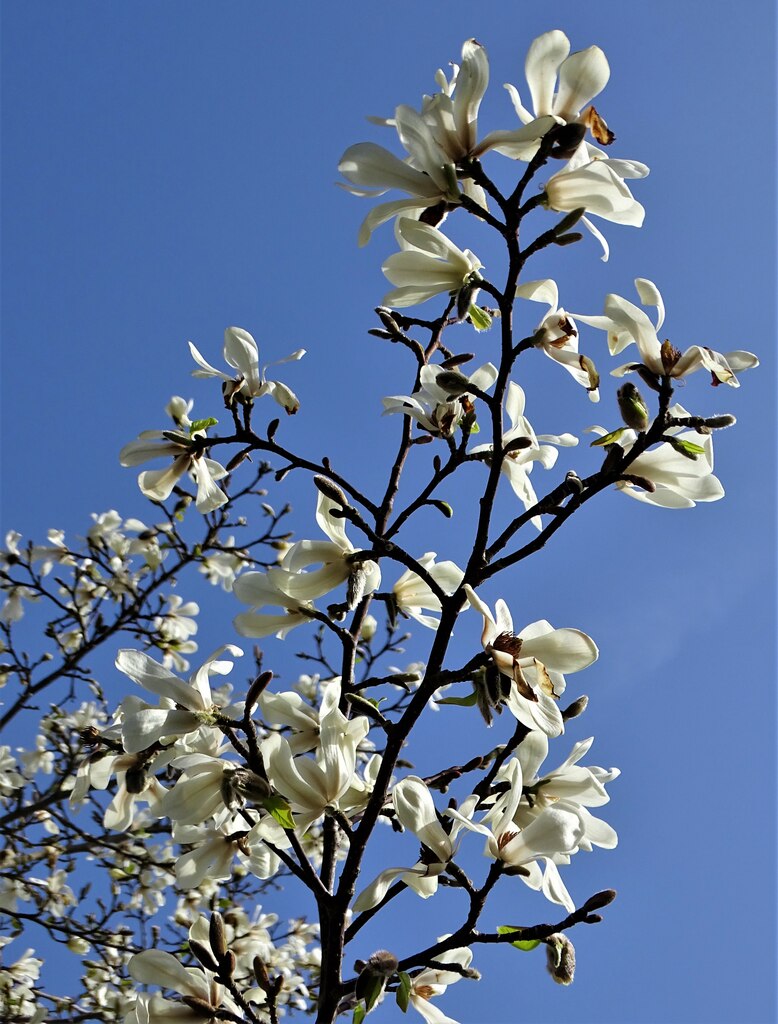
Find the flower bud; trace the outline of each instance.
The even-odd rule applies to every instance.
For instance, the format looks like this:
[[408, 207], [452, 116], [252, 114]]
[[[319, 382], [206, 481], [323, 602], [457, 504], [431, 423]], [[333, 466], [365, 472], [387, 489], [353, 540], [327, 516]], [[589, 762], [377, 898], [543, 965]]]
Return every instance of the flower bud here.
[[545, 940], [547, 955], [547, 969], [556, 983], [564, 985], [573, 984], [575, 969], [575, 948], [568, 937], [560, 933], [555, 933]]
[[194, 939], [189, 939], [189, 945], [190, 951], [205, 968], [215, 972], [219, 970], [219, 965], [212, 953], [205, 945]]
[[618, 389], [617, 394], [618, 406], [624, 423], [629, 427], [639, 432], [643, 432], [647, 429], [649, 422], [649, 413], [648, 408], [641, 394], [636, 386], [629, 381]]
[[471, 388], [470, 380], [461, 373], [455, 370], [446, 370], [437, 375], [435, 383], [453, 397], [459, 397], [469, 392]]
[[338, 487], [329, 479], [321, 475], [314, 475], [313, 481], [318, 490], [323, 494], [344, 508], [349, 507], [349, 503], [342, 490]]
[[386, 977], [391, 977], [397, 969], [398, 965], [398, 961], [396, 956], [387, 950], [378, 950], [369, 957], [365, 967], [374, 973]]
[[218, 959], [221, 960], [227, 952], [227, 947], [223, 915], [214, 910], [211, 915], [209, 925], [209, 939], [211, 948]]
[[603, 908], [611, 903], [615, 899], [617, 894], [615, 890], [611, 889], [606, 889], [595, 894], [586, 901], [582, 908], [583, 911], [590, 913]]
[[706, 418], [704, 422], [704, 426], [714, 429], [721, 429], [733, 426], [736, 422], [736, 417], [729, 414], [723, 414]]
[[563, 720], [567, 721], [577, 717], [584, 713], [588, 705], [589, 699], [587, 695], [582, 695], [561, 712]]
[[368, 642], [375, 636], [378, 624], [374, 616], [369, 614], [365, 616], [360, 632], [360, 637], [363, 641]]

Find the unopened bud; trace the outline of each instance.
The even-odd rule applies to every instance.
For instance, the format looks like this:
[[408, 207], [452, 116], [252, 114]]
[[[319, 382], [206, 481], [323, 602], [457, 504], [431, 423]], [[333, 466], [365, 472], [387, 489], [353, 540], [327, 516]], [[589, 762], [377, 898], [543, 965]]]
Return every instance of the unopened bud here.
[[313, 481], [318, 490], [327, 497], [334, 501], [338, 504], [345, 508], [349, 507], [349, 503], [343, 491], [327, 478], [320, 475], [313, 476]]
[[214, 1012], [217, 1008], [213, 1007], [209, 1002], [197, 996], [187, 995], [182, 995], [181, 1000], [188, 1007], [209, 1020], [213, 1019]]
[[455, 370], [445, 370], [437, 375], [435, 382], [439, 386], [448, 394], [453, 397], [459, 397], [469, 392], [471, 388], [470, 380], [461, 373]]
[[562, 247], [573, 244], [583, 239], [582, 233], [578, 232], [572, 232], [570, 233], [556, 236], [553, 243]]
[[209, 939], [211, 948], [217, 959], [221, 960], [227, 951], [227, 947], [223, 915], [214, 910], [211, 915], [209, 925]]
[[272, 680], [273, 676], [272, 671], [265, 671], [258, 676], [252, 683], [247, 693], [246, 700], [246, 707], [250, 713], [256, 704], [260, 696]]
[[726, 414], [705, 418], [704, 425], [712, 429], [723, 429], [732, 426], [736, 423], [736, 418], [734, 415]]
[[587, 707], [589, 700], [588, 696], [584, 695], [573, 702], [565, 709], [561, 712], [563, 720], [566, 721], [573, 719], [583, 714]]
[[378, 950], [369, 957], [366, 964], [366, 968], [379, 976], [390, 977], [396, 972], [398, 965], [397, 957], [392, 953], [386, 950]]
[[572, 984], [575, 972], [575, 950], [571, 940], [561, 933], [555, 933], [545, 940], [547, 955], [547, 969], [556, 983], [564, 985]]
[[571, 470], [566, 473], [565, 480], [572, 492], [580, 494], [584, 488], [583, 482], [574, 470]]
[[231, 978], [234, 976], [237, 965], [237, 958], [235, 953], [231, 950], [227, 950], [223, 957], [221, 958], [220, 969], [220, 974], [222, 978]]
[[554, 229], [555, 235], [560, 235], [564, 234], [574, 227], [585, 213], [585, 207], [580, 207], [570, 212], [558, 222]]
[[629, 381], [618, 389], [617, 394], [618, 406], [624, 423], [629, 427], [639, 432], [643, 432], [647, 429], [649, 422], [649, 413], [648, 408], [641, 394], [636, 386]]
[[376, 312], [384, 326], [393, 336], [401, 335], [402, 333], [397, 323], [387, 308], [383, 307], [376, 307]]
[[467, 316], [479, 290], [477, 281], [470, 281], [460, 289], [457, 296], [456, 306], [457, 318], [462, 321]]
[[[231, 790], [255, 804], [262, 803], [270, 795], [271, 790], [267, 781], [253, 772], [243, 768], [237, 768], [231, 773], [230, 782]], [[228, 772], [224, 772], [225, 778]]]
[[615, 890], [611, 889], [606, 889], [595, 894], [586, 901], [582, 908], [583, 911], [590, 913], [601, 909], [610, 904], [615, 899], [617, 894]]
[[642, 363], [634, 364], [632, 368], [636, 371], [642, 380], [648, 387], [657, 392], [661, 392], [661, 385], [659, 376]]
[[462, 353], [460, 354], [453, 355], [442, 361], [440, 365], [447, 369], [452, 369], [455, 367], [470, 361], [474, 358], [474, 354], [470, 353]]
[[360, 632], [360, 637], [363, 641], [368, 642], [375, 636], [378, 624], [374, 616], [368, 614], [364, 618]]
[[212, 953], [205, 945], [194, 939], [189, 939], [189, 947], [191, 952], [203, 966], [212, 971], [218, 971], [219, 965]]
[[620, 479], [628, 483], [630, 483], [650, 493], [655, 492], [656, 486], [652, 481], [644, 477], [634, 474], [624, 474]]
[[271, 981], [265, 964], [259, 955], [254, 957], [252, 966], [257, 983], [260, 988], [267, 993], [271, 988]]
[[127, 769], [125, 776], [125, 785], [126, 789], [129, 794], [137, 795], [143, 792], [145, 788], [147, 780], [147, 774], [145, 768], [141, 765], [136, 765]]
[[375, 568], [375, 563], [369, 560], [353, 562], [347, 581], [347, 606], [351, 611], [358, 605], [364, 596], [368, 578], [368, 573]]

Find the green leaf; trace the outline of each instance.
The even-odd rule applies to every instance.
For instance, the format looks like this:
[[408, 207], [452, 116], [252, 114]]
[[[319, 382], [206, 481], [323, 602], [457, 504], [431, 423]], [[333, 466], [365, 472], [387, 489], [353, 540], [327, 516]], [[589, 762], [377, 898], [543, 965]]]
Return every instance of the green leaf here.
[[285, 829], [295, 829], [295, 824], [290, 806], [282, 797], [270, 795], [264, 799], [263, 805], [273, 818]]
[[371, 1011], [382, 994], [386, 984], [386, 978], [374, 975], [369, 978], [366, 988], [365, 997], [366, 1012]]
[[472, 324], [476, 331], [480, 332], [488, 330], [492, 325], [492, 316], [487, 312], [474, 304], [471, 304], [469, 311], [469, 316]]
[[[541, 940], [521, 940], [519, 939], [509, 944], [512, 946], [523, 951], [529, 951], [534, 949], [540, 945]], [[507, 926], [497, 926], [497, 934], [504, 934], [521, 933], [524, 929], [519, 927]]]
[[360, 1002], [355, 1006], [352, 1020], [353, 1024], [362, 1024], [367, 1012], [363, 1004]]
[[590, 446], [605, 446], [617, 442], [626, 429], [625, 427], [621, 427], [594, 441], [590, 442]]
[[464, 697], [450, 697], [437, 700], [436, 703], [441, 704], [447, 704], [466, 707], [476, 706], [477, 700], [477, 694], [475, 690], [472, 693]]
[[204, 430], [211, 426], [214, 426], [218, 424], [218, 420], [212, 417], [208, 417], [191, 422], [188, 429], [191, 437], [196, 432]]
[[401, 1011], [405, 1013], [408, 1007], [411, 990], [411, 980], [409, 975], [404, 972], [399, 972], [399, 986], [396, 992], [396, 1002]]
[[480, 433], [480, 428], [477, 422], [475, 420], [470, 424], [469, 434], [472, 435]]

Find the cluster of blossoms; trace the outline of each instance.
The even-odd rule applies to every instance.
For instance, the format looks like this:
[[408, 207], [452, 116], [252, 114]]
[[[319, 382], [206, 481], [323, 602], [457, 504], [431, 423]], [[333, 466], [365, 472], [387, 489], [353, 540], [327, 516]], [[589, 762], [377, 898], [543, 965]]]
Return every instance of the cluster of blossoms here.
[[[456, 1024], [431, 1002], [461, 978], [477, 978], [471, 946], [482, 938], [471, 921], [404, 962], [385, 949], [356, 964], [356, 979], [343, 978], [343, 949], [385, 904], [410, 889], [424, 900], [457, 887], [480, 907], [499, 878], [514, 876], [568, 914], [558, 929], [504, 926], [492, 937], [529, 949], [544, 943], [553, 979], [569, 985], [575, 968], [572, 943], [562, 932], [610, 902], [610, 890], [577, 907], [561, 874], [576, 853], [616, 847], [616, 832], [590, 810], [605, 805], [618, 770], [583, 764], [593, 738], [579, 740], [557, 768], [545, 768], [550, 743], [587, 707], [583, 696], [562, 708], [567, 676], [593, 665], [599, 650], [587, 633], [539, 618], [516, 632], [506, 601], [486, 604], [480, 587], [543, 545], [579, 506], [609, 485], [652, 505], [680, 509], [724, 495], [713, 469], [712, 432], [735, 422], [730, 415], [699, 417], [671, 400], [676, 382], [703, 368], [714, 383], [738, 387], [737, 373], [758, 364], [753, 354], [660, 342], [665, 306], [654, 282], [637, 278], [638, 298], [657, 318], [617, 294], [607, 295], [601, 316], [567, 312], [554, 279], [518, 280], [535, 250], [579, 241], [578, 222], [609, 248], [591, 218], [640, 227], [645, 213], [626, 184], [649, 173], [643, 163], [606, 155], [615, 136], [592, 103], [610, 79], [607, 59], [596, 45], [572, 54], [567, 36], [555, 29], [532, 42], [525, 66], [530, 105], [506, 86], [520, 124], [479, 137], [478, 118], [490, 77], [485, 48], [469, 39], [451, 76], [437, 72], [438, 91], [378, 122], [396, 129], [405, 156], [368, 142], [349, 147], [339, 164], [347, 190], [361, 196], [405, 193], [372, 209], [360, 229], [360, 243], [392, 219], [399, 249], [381, 267], [391, 285], [374, 334], [414, 352], [417, 372], [410, 392], [383, 398], [384, 414], [403, 417], [402, 440], [384, 499], [370, 501], [325, 459], [316, 464], [274, 443], [280, 417], [260, 437], [251, 426], [257, 400], [268, 395], [289, 415], [301, 404], [285, 383], [267, 378], [254, 337], [239, 327], [224, 332], [225, 372], [214, 368], [190, 342], [196, 377], [218, 381], [234, 434], [211, 436], [216, 418], [191, 419], [193, 403], [175, 396], [166, 409], [174, 429], [146, 432], [119, 453], [124, 467], [167, 458], [164, 468], [140, 472], [140, 491], [165, 510], [167, 521], [152, 527], [111, 512], [94, 518], [83, 558], [54, 530], [46, 547], [24, 546], [13, 532], [0, 562], [6, 597], [0, 616], [6, 646], [26, 601], [56, 598], [63, 615], [52, 630], [66, 679], [83, 680], [80, 658], [118, 631], [133, 632], [145, 649], [120, 649], [114, 666], [136, 686], [114, 712], [63, 716], [31, 751], [0, 748], [0, 797], [15, 813], [26, 780], [65, 765], [63, 791], [75, 812], [86, 804], [101, 827], [115, 894], [132, 885], [120, 908], [144, 919], [162, 913], [171, 888], [179, 895], [172, 922], [187, 933], [185, 957], [161, 948], [126, 950], [91, 969], [88, 998], [128, 1024], [222, 1020], [277, 1021], [280, 1007], [318, 1010], [324, 1024], [351, 1010], [357, 1024], [390, 994], [432, 1024]], [[525, 414], [526, 392], [512, 376], [519, 355], [540, 350], [599, 402], [602, 383], [593, 358], [582, 351], [578, 323], [606, 333], [608, 354], [636, 357], [611, 372], [617, 379], [635, 373], [657, 398], [656, 415], [631, 380], [615, 396], [623, 426], [590, 428], [603, 465], [588, 477], [571, 470], [545, 497], [537, 497], [535, 463], [548, 472], [579, 439], [570, 433], [538, 434]], [[323, 675], [302, 678], [295, 689], [276, 691], [259, 655], [256, 677], [242, 696], [226, 680], [243, 650], [227, 642], [190, 673], [199, 605], [156, 589], [176, 557], [248, 607], [233, 620], [239, 635], [272, 642], [307, 624], [315, 632], [313, 660]], [[280, 460], [279, 480], [291, 467], [316, 473], [318, 540], [265, 534], [274, 556], [264, 563], [230, 537], [233, 476], [252, 451]], [[426, 707], [482, 718], [487, 727], [508, 710], [514, 735], [489, 753], [430, 775], [399, 774], [412, 729]], [[476, 530], [461, 565], [430, 550], [414, 557], [398, 539], [407, 519], [426, 506], [451, 518], [438, 488], [466, 464], [482, 481]], [[54, 818], [40, 789], [35, 824], [48, 832], [49, 875], [5, 882], [0, 898], [12, 913], [29, 900], [58, 920], [79, 901], [58, 861], [63, 814]], [[449, 213], [473, 215], [500, 233], [511, 257], [506, 286], [498, 289], [476, 254], [455, 244], [439, 227]], [[320, 925], [294, 920], [281, 934], [275, 914], [244, 910], [240, 897], [292, 878], [314, 896]], [[368, 885], [362, 884], [362, 857], [377, 821], [418, 840], [416, 857], [394, 856]], [[443, 346], [443, 331], [466, 320], [478, 333], [500, 332], [499, 356], [467, 374], [462, 368], [473, 356]], [[402, 653], [398, 622], [412, 619], [435, 634], [425, 663], [379, 673], [379, 659]], [[399, 484], [406, 458], [428, 444], [434, 452], [429, 481], [410, 500]], [[519, 186], [504, 197], [482, 169], [481, 158], [490, 151], [519, 164]], [[481, 633], [469, 631], [470, 659], [456, 671], [443, 668], [455, 623], [481, 617]], [[175, 525], [190, 502], [207, 522], [207, 544], [186, 548]], [[565, 215], [522, 250], [518, 247], [524, 219], [540, 208]], [[457, 861], [475, 841], [479, 836], [489, 865], [479, 886]], [[546, 306], [531, 334], [515, 343], [510, 315]], [[400, 311], [442, 295], [445, 307], [436, 321], [415, 320]], [[492, 531], [499, 488], [517, 510], [501, 532]], [[526, 201], [525, 185], [552, 160], [564, 164]], [[73, 583], [48, 592], [44, 581], [56, 566], [70, 571]], [[522, 548], [506, 550], [526, 523], [540, 532]], [[101, 608], [110, 599], [119, 609], [115, 629], [105, 630]], [[13, 997], [26, 1010], [31, 957]], [[224, 466], [210, 453], [229, 444], [238, 451]], [[19, 658], [13, 669], [32, 694], [35, 686]], [[457, 795], [440, 809], [434, 794], [455, 785]], [[378, 608], [385, 609], [386, 641], [378, 639]], [[426, 346], [409, 335], [416, 327], [431, 332]], [[79, 736], [53, 752], [52, 737]], [[327, 643], [339, 650], [339, 668], [333, 668]], [[118, 833], [127, 840], [115, 849], [105, 837]], [[478, 307], [479, 295], [492, 297], [496, 308]]]

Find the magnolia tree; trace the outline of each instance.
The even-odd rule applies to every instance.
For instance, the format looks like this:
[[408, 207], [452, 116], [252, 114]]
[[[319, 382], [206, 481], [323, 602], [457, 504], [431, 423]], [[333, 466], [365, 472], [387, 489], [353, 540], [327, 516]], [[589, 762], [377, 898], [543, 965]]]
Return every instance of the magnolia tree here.
[[[626, 184], [649, 173], [644, 163], [610, 155], [614, 135], [592, 103], [609, 80], [607, 57], [596, 45], [576, 52], [558, 29], [533, 40], [526, 59], [527, 90], [507, 86], [519, 122], [479, 137], [478, 114], [490, 80], [486, 50], [468, 39], [450, 77], [438, 70], [435, 92], [379, 123], [397, 132], [395, 151], [368, 141], [347, 148], [339, 165], [345, 190], [368, 199], [394, 191], [400, 195], [370, 207], [359, 240], [391, 222], [398, 247], [381, 268], [391, 284], [371, 333], [409, 366], [407, 393], [382, 399], [398, 430], [380, 493], [364, 493], [349, 469], [289, 448], [281, 425], [300, 405], [293, 391], [261, 366], [256, 342], [246, 328], [226, 329], [222, 369], [192, 344], [194, 374], [221, 390], [222, 426], [178, 396], [167, 407], [168, 424], [124, 445], [119, 458], [127, 468], [162, 460], [137, 478], [152, 507], [143, 522], [110, 512], [95, 516], [82, 541], [52, 530], [42, 545], [10, 532], [0, 561], [4, 746], [0, 747], [3, 836], [0, 890], [6, 945], [35, 922], [84, 963], [80, 985], [43, 980], [42, 962], [16, 940], [0, 976], [4, 1021], [274, 1021], [295, 1009], [319, 1021], [412, 1010], [432, 1024], [452, 1021], [436, 1001], [452, 983], [477, 981], [484, 944], [544, 947], [550, 975], [561, 985], [574, 981], [573, 927], [598, 922], [614, 891], [597, 892], [576, 907], [566, 883], [575, 853], [616, 846], [616, 832], [597, 815], [619, 770], [589, 764], [590, 740], [566, 745], [564, 724], [585, 711], [587, 699], [565, 697], [566, 677], [591, 666], [599, 655], [594, 640], [574, 626], [514, 620], [505, 600], [488, 603], [480, 591], [491, 580], [514, 592], [518, 572], [581, 508], [611, 486], [665, 513], [724, 495], [713, 469], [713, 432], [735, 423], [729, 413], [704, 417], [674, 402], [677, 382], [699, 370], [715, 385], [739, 386], [736, 373], [758, 363], [750, 353], [677, 348], [661, 336], [665, 309], [656, 284], [637, 277], [635, 296], [606, 295], [579, 314], [565, 311], [553, 279], [532, 279], [531, 257], [592, 235], [608, 257], [608, 244], [593, 220], [639, 227], [645, 212]], [[535, 433], [517, 375], [540, 352], [571, 376], [583, 401], [600, 401], [600, 366], [612, 355], [620, 362], [577, 470], [551, 474], [539, 497], [535, 487], [577, 437]], [[471, 731], [482, 730], [484, 752], [461, 764], [441, 746], [434, 772], [413, 773], [420, 723], [446, 704], [440, 715], [469, 715]], [[178, 596], [199, 573], [234, 610], [237, 634], [258, 642], [250, 656], [231, 642], [203, 658], [196, 648], [198, 604]], [[416, 900], [443, 901], [454, 927], [404, 935], [402, 948], [366, 949], [364, 929], [379, 935], [382, 910], [397, 900], [411, 916]], [[276, 508], [268, 489], [292, 470], [307, 477], [315, 524], [292, 535], [289, 507]], [[524, 919], [485, 929], [484, 909], [507, 889], [538, 892], [553, 905], [544, 913], [528, 894]], [[504, 245], [504, 264], [487, 275], [476, 254], [449, 239], [448, 227], [495, 232]], [[459, 506], [471, 501], [473, 529], [460, 565], [446, 555], [453, 486]], [[273, 683], [282, 648], [302, 638], [310, 671], [286, 690]], [[397, 668], [410, 627], [426, 640], [424, 662]], [[409, 523], [423, 512], [443, 557], [416, 545]], [[115, 657], [116, 672], [95, 676], [87, 664], [102, 647]], [[462, 615], [461, 637], [481, 638], [463, 659], [451, 650], [452, 631]], [[471, 369], [473, 332], [482, 332], [492, 358]], [[270, 912], [283, 882], [298, 916]], [[507, 489], [516, 497], [506, 519], [495, 501]], [[43, 640], [29, 628], [44, 617]], [[122, 677], [127, 696], [111, 700]]]

